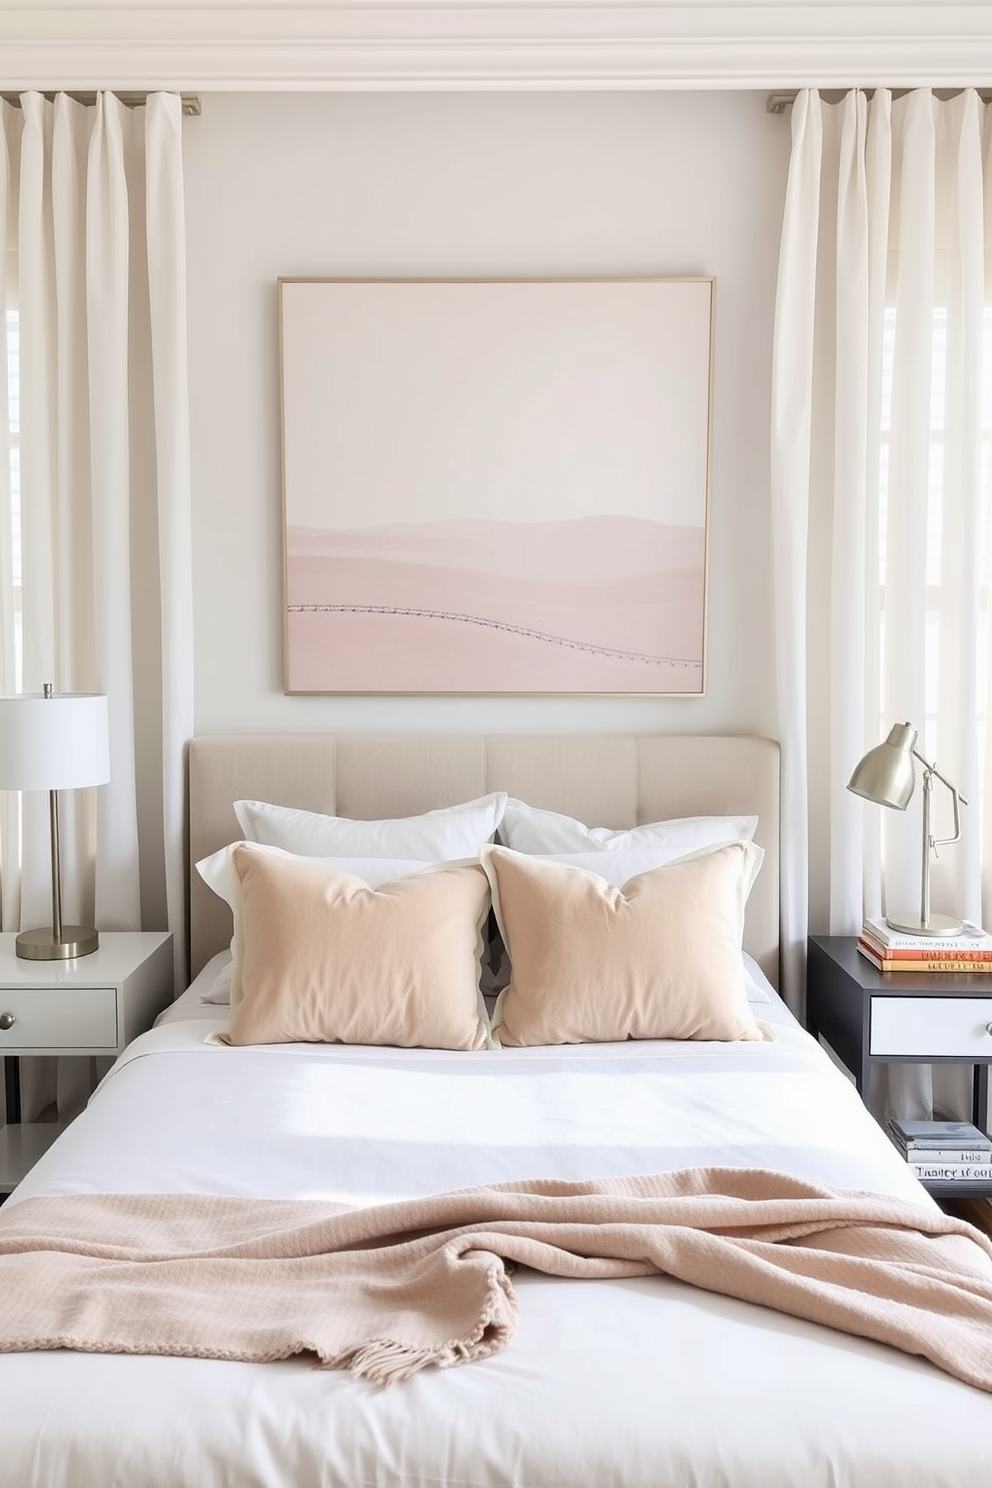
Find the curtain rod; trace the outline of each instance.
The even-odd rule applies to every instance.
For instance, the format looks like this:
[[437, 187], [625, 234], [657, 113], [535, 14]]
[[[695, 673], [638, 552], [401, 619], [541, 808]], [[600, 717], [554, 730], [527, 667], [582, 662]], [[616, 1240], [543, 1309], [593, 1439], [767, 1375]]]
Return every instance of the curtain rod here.
[[[146, 103], [149, 92], [124, 92], [116, 90], [106, 90], [112, 92], [123, 105], [130, 108], [139, 107]], [[182, 116], [186, 117], [196, 117], [201, 115], [201, 104], [199, 95], [189, 93], [181, 93]], [[94, 91], [81, 92], [68, 89], [60, 90], [75, 101], [91, 107], [96, 101], [98, 94]], [[20, 106], [20, 93], [2, 92], [0, 96], [4, 101], [15, 106]], [[43, 96], [51, 102], [56, 96], [56, 92], [44, 91]], [[154, 91], [174, 91], [164, 89]]]
[[[782, 115], [794, 104], [799, 90], [768, 93], [766, 100], [766, 112], [773, 115]], [[837, 103], [853, 88], [819, 89], [820, 95], [827, 103]], [[933, 88], [933, 93], [938, 97], [944, 99], [952, 97], [965, 90], [961, 87]], [[975, 88], [983, 103], [992, 103], [992, 88]], [[909, 88], [897, 88], [891, 90], [893, 98], [898, 98], [917, 90]], [[860, 90], [870, 97], [876, 91], [873, 87]]]

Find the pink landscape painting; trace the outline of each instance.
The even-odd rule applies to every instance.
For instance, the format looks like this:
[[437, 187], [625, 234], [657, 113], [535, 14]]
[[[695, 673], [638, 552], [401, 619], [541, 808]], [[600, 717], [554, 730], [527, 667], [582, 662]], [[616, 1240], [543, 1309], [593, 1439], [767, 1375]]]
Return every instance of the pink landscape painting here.
[[280, 280], [285, 566], [285, 688], [291, 693], [701, 696], [704, 690], [713, 280]]
[[636, 517], [608, 515], [532, 522], [463, 518], [338, 530], [288, 526], [286, 534], [286, 683], [292, 693], [702, 694], [704, 677], [705, 527], [669, 525]]

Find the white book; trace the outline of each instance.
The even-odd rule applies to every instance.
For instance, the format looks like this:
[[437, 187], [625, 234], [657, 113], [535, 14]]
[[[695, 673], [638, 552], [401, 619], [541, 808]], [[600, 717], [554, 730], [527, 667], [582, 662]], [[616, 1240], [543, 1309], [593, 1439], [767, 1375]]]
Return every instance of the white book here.
[[935, 1119], [926, 1120], [892, 1117], [888, 1123], [889, 1133], [899, 1147], [910, 1150], [936, 1149], [979, 1150], [983, 1152], [992, 1150], [992, 1139], [972, 1122]]
[[910, 1149], [898, 1148], [908, 1163], [915, 1168], [919, 1166], [948, 1165], [955, 1166], [984, 1164], [992, 1174], [992, 1152], [978, 1150], [942, 1149]]
[[992, 1171], [988, 1164], [954, 1164], [920, 1164], [913, 1166], [913, 1172], [922, 1181], [980, 1182], [988, 1184], [992, 1181]]
[[869, 918], [864, 921], [864, 926], [872, 939], [887, 947], [928, 950], [945, 958], [950, 950], [992, 950], [992, 934], [969, 922], [965, 922], [961, 934], [949, 936], [923, 936], [895, 931], [883, 919]]

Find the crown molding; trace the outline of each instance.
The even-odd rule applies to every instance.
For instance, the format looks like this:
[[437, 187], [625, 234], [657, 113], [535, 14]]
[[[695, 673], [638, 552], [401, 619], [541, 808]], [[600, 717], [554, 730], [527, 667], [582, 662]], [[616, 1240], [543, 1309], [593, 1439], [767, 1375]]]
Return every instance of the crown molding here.
[[81, 0], [0, 0], [0, 90], [68, 88], [240, 90], [788, 88], [864, 85], [957, 87], [992, 83], [992, 6], [985, 0], [915, 3], [911, 0], [700, 0], [599, 0], [598, 4], [530, 0], [455, 0], [432, 4], [417, 0], [288, 1], [245, 5], [241, 0], [107, 0], [93, 6]]

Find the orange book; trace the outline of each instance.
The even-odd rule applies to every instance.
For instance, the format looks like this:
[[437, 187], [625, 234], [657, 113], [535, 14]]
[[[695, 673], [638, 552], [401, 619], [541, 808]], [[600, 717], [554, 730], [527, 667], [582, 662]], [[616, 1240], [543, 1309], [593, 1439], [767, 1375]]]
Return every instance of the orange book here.
[[992, 962], [992, 949], [967, 949], [952, 944], [943, 948], [940, 939], [935, 939], [931, 948], [884, 946], [865, 933], [861, 939], [866, 948], [882, 959], [895, 961], [899, 963], [922, 960], [949, 959], [968, 962]]
[[863, 939], [858, 940], [858, 951], [882, 972], [895, 971], [902, 973], [957, 972], [992, 975], [992, 959], [974, 960], [951, 954], [941, 957], [939, 953], [926, 955], [921, 958], [911, 958], [887, 956], [883, 957]]

